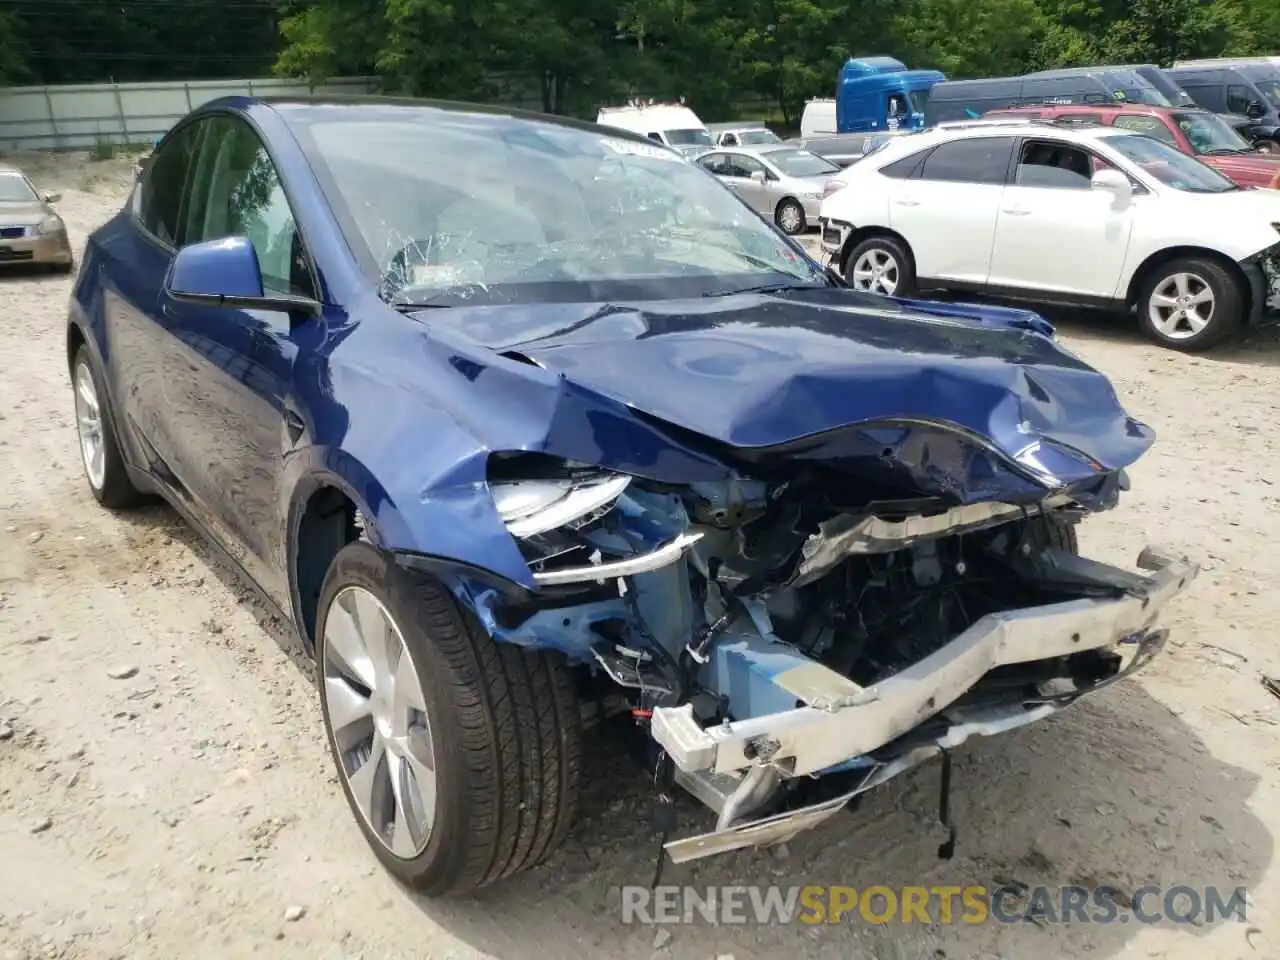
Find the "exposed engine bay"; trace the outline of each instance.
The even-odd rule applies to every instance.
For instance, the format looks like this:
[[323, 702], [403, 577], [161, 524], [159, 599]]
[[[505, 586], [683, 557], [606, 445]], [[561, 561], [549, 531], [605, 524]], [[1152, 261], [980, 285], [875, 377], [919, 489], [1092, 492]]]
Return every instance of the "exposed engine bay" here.
[[1033, 721], [1137, 667], [1159, 650], [1165, 634], [1151, 626], [1161, 606], [1197, 574], [1195, 566], [1148, 552], [1141, 561], [1155, 576], [1134, 574], [1077, 556], [1075, 525], [1084, 514], [1112, 507], [1126, 483], [1120, 471], [1013, 503], [991, 500], [955, 504], [936, 496], [903, 497], [901, 479], [838, 471], [827, 462], [777, 472], [761, 463], [758, 479], [673, 486], [581, 466], [536, 453], [490, 458], [489, 485], [494, 504], [528, 563], [540, 591], [519, 603], [477, 583], [467, 586], [469, 603], [499, 641], [558, 649], [592, 673], [647, 731], [672, 778], [720, 814], [716, 831], [666, 845], [676, 861], [786, 838], [841, 809], [856, 795], [973, 734], [991, 734]]

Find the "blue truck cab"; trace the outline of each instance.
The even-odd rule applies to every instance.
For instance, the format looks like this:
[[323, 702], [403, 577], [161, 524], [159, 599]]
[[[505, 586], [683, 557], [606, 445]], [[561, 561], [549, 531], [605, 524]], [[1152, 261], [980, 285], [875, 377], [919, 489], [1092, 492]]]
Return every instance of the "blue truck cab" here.
[[849, 58], [842, 67], [837, 81], [836, 110], [837, 132], [843, 133], [917, 129], [923, 126], [925, 101], [932, 86], [947, 79], [941, 72], [934, 70], [913, 70], [897, 59], [885, 56]]

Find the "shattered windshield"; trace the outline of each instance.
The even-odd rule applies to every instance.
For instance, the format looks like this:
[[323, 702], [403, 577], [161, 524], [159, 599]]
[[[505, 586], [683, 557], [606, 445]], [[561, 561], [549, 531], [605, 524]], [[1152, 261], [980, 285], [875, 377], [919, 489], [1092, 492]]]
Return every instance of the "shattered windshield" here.
[[350, 241], [388, 302], [429, 306], [440, 305], [662, 298], [712, 294], [773, 284], [828, 284], [822, 272], [714, 178], [665, 147], [577, 128], [498, 115], [464, 114], [407, 107], [378, 107], [367, 120], [349, 109], [314, 108], [324, 119], [310, 120], [298, 128], [311, 160]]

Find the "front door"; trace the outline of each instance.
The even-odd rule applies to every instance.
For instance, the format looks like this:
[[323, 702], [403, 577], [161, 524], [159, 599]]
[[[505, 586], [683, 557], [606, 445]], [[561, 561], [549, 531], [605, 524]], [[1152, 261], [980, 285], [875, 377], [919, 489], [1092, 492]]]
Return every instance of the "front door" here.
[[1134, 206], [1143, 200], [1136, 196], [1125, 209], [1115, 210], [1111, 192], [1092, 189], [1091, 180], [1098, 159], [1085, 149], [1059, 141], [1025, 140], [1021, 146], [1013, 182], [1005, 188], [999, 212], [990, 281], [991, 285], [1099, 298], [1114, 297], [1126, 257], [1132, 229]]
[[[303, 422], [294, 412], [290, 387], [300, 337], [307, 334], [286, 313], [193, 305], [162, 295], [160, 315], [177, 348], [174, 375], [178, 382], [170, 397], [183, 474], [179, 479], [199, 503], [208, 525], [242, 566], [287, 610], [288, 596], [284, 551], [287, 505], [279, 501], [284, 457], [300, 438]], [[318, 298], [313, 272], [275, 165], [262, 142], [246, 122], [227, 114], [213, 118], [195, 161], [184, 234], [188, 244], [234, 236], [247, 236], [256, 251], [267, 291]], [[319, 322], [304, 318], [303, 325]]]

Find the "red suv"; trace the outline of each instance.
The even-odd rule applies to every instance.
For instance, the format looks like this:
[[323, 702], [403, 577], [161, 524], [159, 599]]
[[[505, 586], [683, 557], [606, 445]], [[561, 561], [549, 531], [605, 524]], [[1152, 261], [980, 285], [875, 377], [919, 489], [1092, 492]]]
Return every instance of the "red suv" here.
[[1065, 122], [1093, 123], [1119, 127], [1159, 139], [1199, 159], [1242, 187], [1263, 187], [1280, 186], [1280, 155], [1258, 152], [1218, 115], [1200, 109], [1126, 104], [1107, 105], [1087, 104], [1053, 105], [1037, 104], [989, 111], [984, 117], [1025, 117]]

